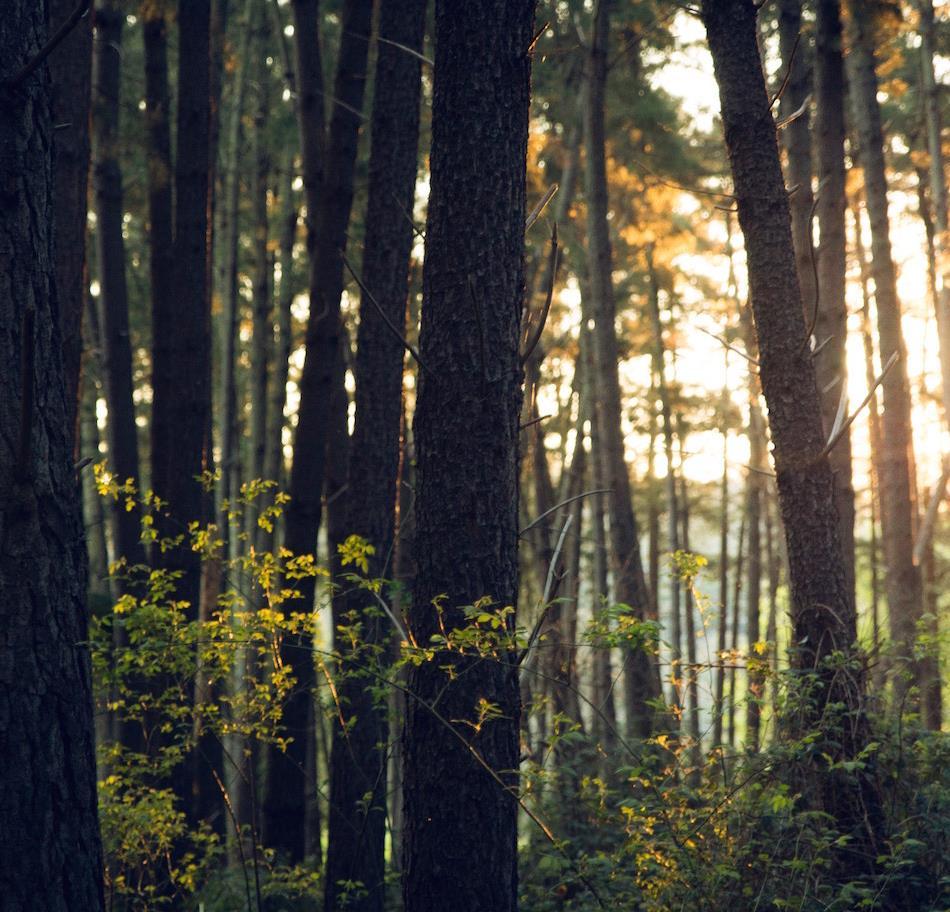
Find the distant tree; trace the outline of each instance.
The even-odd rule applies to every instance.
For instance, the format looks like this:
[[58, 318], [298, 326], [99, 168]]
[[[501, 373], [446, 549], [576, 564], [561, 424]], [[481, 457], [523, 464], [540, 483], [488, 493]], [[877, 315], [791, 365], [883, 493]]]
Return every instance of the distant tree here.
[[801, 294], [793, 252], [791, 216], [777, 149], [776, 130], [766, 89], [756, 35], [756, 8], [753, 0], [704, 0], [701, 8], [720, 93], [723, 126], [732, 172], [739, 219], [745, 240], [753, 316], [759, 347], [759, 372], [768, 409], [781, 511], [785, 530], [790, 579], [793, 661], [802, 678], [803, 693], [798, 694], [799, 717], [791, 721], [796, 731], [812, 732], [821, 746], [808, 781], [808, 800], [828, 815], [848, 840], [839, 853], [839, 869], [845, 880], [874, 873], [882, 832], [882, 811], [873, 778], [860, 767], [852, 774], [830, 764], [855, 760], [868, 745], [870, 736], [864, 705], [864, 666], [857, 652], [856, 619], [842, 551], [814, 368], [806, 337]]
[[[411, 629], [416, 642], [428, 646], [431, 636], [467, 625], [465, 608], [478, 601], [492, 611], [516, 606], [518, 578], [518, 447], [522, 373], [519, 346], [524, 294], [523, 261], [527, 135], [534, 3], [528, 0], [462, 4], [441, 0], [436, 3], [430, 199], [427, 222], [420, 345], [422, 362], [414, 426], [417, 461], [415, 560]], [[406, 912], [440, 909], [510, 911], [517, 909], [517, 802], [520, 708], [517, 670], [504, 658], [442, 650], [410, 671], [405, 743], [405, 852], [403, 894]]]
[[[349, 465], [343, 534], [361, 536], [376, 549], [368, 564], [369, 577], [392, 578], [401, 428], [404, 347], [399, 338], [405, 327], [413, 226], [407, 215], [413, 210], [418, 162], [421, 80], [421, 52], [428, 0], [383, 0], [380, 9], [362, 269], [362, 288], [355, 364], [356, 410]], [[331, 755], [325, 910], [332, 912], [343, 904], [341, 883], [362, 882], [365, 893], [345, 903], [348, 909], [383, 912], [385, 895], [385, 836], [387, 780], [388, 708], [378, 702], [378, 682], [347, 665], [348, 637], [338, 636], [335, 643], [342, 655], [338, 693], [346, 729], [334, 722]], [[372, 647], [384, 647], [393, 633], [391, 621], [381, 614], [373, 595], [354, 587], [335, 606], [337, 625], [353, 624], [348, 613], [353, 612], [362, 632], [357, 660], [373, 662]]]
[[0, 214], [0, 448], [0, 724], [0, 902], [8, 912], [98, 912], [103, 908], [90, 667], [87, 649], [86, 554], [73, 454], [75, 403], [67, 398], [58, 310], [55, 248], [52, 87], [47, 65], [37, 56], [48, 39], [46, 4], [15, 0], [4, 4], [0, 25], [0, 166], [4, 190]]

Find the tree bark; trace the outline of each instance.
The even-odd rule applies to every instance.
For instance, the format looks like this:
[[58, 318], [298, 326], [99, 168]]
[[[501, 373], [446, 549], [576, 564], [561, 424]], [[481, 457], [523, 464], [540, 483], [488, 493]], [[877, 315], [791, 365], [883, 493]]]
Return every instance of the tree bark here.
[[47, 66], [16, 79], [47, 41], [46, 5], [16, 0], [5, 4], [0, 26], [0, 174], [4, 174], [4, 197], [0, 212], [0, 428], [0, 599], [0, 728], [0, 821], [0, 893], [5, 911], [98, 912], [103, 908], [90, 663], [87, 649], [86, 558], [77, 478], [73, 466], [75, 403], [67, 400], [58, 309], [54, 244], [53, 108], [50, 75]]
[[[844, 150], [845, 126], [844, 104], [845, 88], [840, 10], [840, 0], [818, 0], [816, 8], [816, 90], [817, 106], [815, 132], [819, 187], [816, 207], [820, 236], [816, 257], [818, 280], [817, 296], [818, 306], [815, 330], [816, 344], [824, 345], [815, 359], [816, 380], [820, 393], [825, 434], [830, 436], [842, 397], [848, 389], [846, 350], [847, 339], [845, 198], [845, 173]], [[839, 520], [839, 534], [845, 559], [848, 585], [854, 601], [855, 569], [854, 541], [855, 499], [852, 478], [850, 431], [846, 431], [828, 455], [834, 479], [835, 502]], [[809, 299], [803, 287], [806, 306]]]
[[[729, 548], [729, 514], [728, 431], [728, 408], [729, 400], [728, 387], [725, 382], [721, 393], [719, 418], [723, 448], [723, 463], [720, 488], [719, 543], [719, 576], [718, 583], [719, 611], [717, 637], [717, 661], [715, 672], [713, 715], [712, 747], [719, 747], [722, 743], [725, 684], [725, 666], [728, 637], [728, 616]], [[724, 373], [728, 375], [728, 349], [726, 349]]]
[[[822, 748], [835, 762], [856, 758], [868, 743], [869, 735], [864, 706], [864, 676], [856, 642], [856, 618], [849, 592], [833, 494], [833, 480], [824, 449], [819, 396], [805, 331], [801, 294], [793, 254], [791, 219], [777, 149], [776, 134], [756, 40], [756, 10], [752, 0], [703, 0], [702, 13], [720, 92], [723, 125], [747, 253], [752, 307], [759, 346], [760, 379], [769, 410], [774, 462], [788, 549], [795, 665], [814, 682], [802, 704], [796, 728], [806, 731], [817, 729]], [[823, 761], [816, 761], [809, 778], [811, 802], [828, 814], [851, 839], [837, 858], [843, 877], [873, 874], [882, 825], [880, 802], [871, 777], [860, 771], [850, 774], [826, 768]], [[848, 673], [842, 674], [835, 663], [848, 661]], [[832, 709], [844, 706], [844, 715]]]
[[[88, 176], [90, 160], [90, 131], [92, 40], [92, 16], [86, 16], [77, 23], [49, 59], [49, 67], [53, 88], [53, 121], [59, 126], [54, 135], [54, 162], [56, 238], [56, 288], [61, 332], [69, 427], [73, 429], [74, 447], [78, 441], [78, 414], [80, 403], [80, 381], [82, 354], [82, 325], [86, 307], [88, 280], [86, 249]], [[51, 32], [67, 19], [76, 7], [74, 0], [52, 0], [48, 5]]]
[[[464, 6], [442, 0], [436, 3], [436, 50], [432, 123], [431, 188], [426, 235], [421, 351], [426, 368], [421, 373], [415, 420], [418, 473], [412, 627], [416, 642], [427, 645], [443, 624], [448, 632], [468, 623], [463, 607], [485, 598], [493, 610], [516, 606], [518, 577], [518, 445], [522, 374], [519, 347], [524, 291], [523, 257], [530, 58], [534, 5], [530, 0]], [[520, 705], [517, 674], [507, 649], [495, 658], [438, 650], [435, 658], [411, 670], [406, 732], [404, 901], [407, 912], [437, 909], [503, 912], [517, 909], [517, 780]], [[497, 706], [499, 715], [477, 725], [480, 700]]]
[[880, 107], [877, 99], [878, 83], [875, 69], [873, 15], [864, 0], [851, 0], [851, 51], [848, 57], [852, 109], [865, 181], [866, 200], [871, 232], [871, 268], [874, 281], [880, 356], [883, 364], [895, 351], [900, 357], [883, 382], [883, 407], [879, 467], [888, 599], [892, 641], [897, 652], [894, 682], [898, 707], [918, 671], [913, 652], [917, 623], [922, 613], [922, 591], [920, 573], [913, 559], [914, 500], [912, 467], [911, 405], [906, 354], [901, 325], [901, 305], [898, 298], [889, 229], [886, 172]]
[[[404, 347], [391, 326], [404, 335], [413, 229], [403, 214], [413, 209], [418, 161], [421, 79], [421, 61], [409, 51], [421, 53], [427, 0], [384, 0], [380, 10], [362, 275], [363, 284], [355, 366], [356, 410], [350, 453], [344, 535], [359, 535], [376, 548], [367, 568], [370, 578], [392, 578], [401, 433]], [[338, 691], [349, 727], [345, 731], [334, 723], [330, 763], [330, 802], [325, 900], [326, 912], [332, 912], [342, 904], [341, 882], [361, 882], [366, 892], [346, 905], [362, 912], [383, 912], [385, 895], [385, 834], [389, 727], [386, 704], [375, 696], [379, 682], [358, 674], [359, 665], [372, 664], [377, 646], [386, 653], [393, 626], [369, 594], [353, 587], [342, 600], [340, 624], [360, 623], [362, 633], [353, 668], [346, 661], [351, 650], [343, 636], [335, 642], [343, 658]]]
[[[638, 528], [633, 506], [629, 474], [625, 459], [621, 395], [618, 368], [619, 357], [616, 333], [616, 308], [612, 279], [612, 254], [607, 217], [609, 206], [607, 188], [604, 111], [608, 64], [610, 0], [598, 0], [595, 9], [592, 41], [588, 57], [587, 94], [584, 116], [584, 142], [586, 150], [586, 183], [591, 298], [594, 317], [594, 354], [600, 406], [597, 411], [606, 485], [609, 489], [610, 549], [616, 600], [627, 606], [635, 620], [642, 621], [649, 616], [650, 602], [640, 552]], [[652, 657], [643, 648], [631, 649], [626, 658], [625, 695], [628, 734], [635, 738], [648, 738], [654, 729], [654, 711], [650, 703], [660, 696], [659, 675]]]

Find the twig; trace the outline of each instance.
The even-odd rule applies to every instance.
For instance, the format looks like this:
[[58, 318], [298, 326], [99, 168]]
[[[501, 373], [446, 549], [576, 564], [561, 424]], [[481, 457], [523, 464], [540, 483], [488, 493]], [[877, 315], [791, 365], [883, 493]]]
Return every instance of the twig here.
[[378, 302], [354, 270], [347, 258], [345, 252], [341, 251], [341, 255], [344, 264], [364, 294], [375, 307], [389, 329], [424, 371], [429, 371], [415, 348], [390, 320]]
[[558, 184], [556, 183], [551, 185], [527, 217], [525, 223], [525, 231], [529, 230], [537, 220], [544, 209], [556, 193], [558, 189]]
[[525, 430], [553, 416], [551, 415], [541, 415], [519, 426], [519, 430]]
[[887, 374], [897, 361], [899, 357], [899, 352], [895, 351], [890, 357], [883, 369], [864, 399], [855, 411], [843, 423], [837, 433], [830, 436], [825, 446], [819, 455], [819, 459], [825, 457], [837, 443], [853, 422], [857, 416], [869, 403], [879, 385], [880, 386]]
[[794, 112], [782, 120], [776, 122], [776, 130], [782, 129], [801, 117], [807, 110], [812, 97], [810, 92], [805, 98], [801, 106]]
[[743, 351], [731, 345], [720, 337], [709, 331], [697, 326], [698, 330], [716, 340], [728, 350], [734, 352], [757, 368], [759, 367], [759, 362], [754, 358]]
[[770, 111], [777, 101], [781, 98], [785, 91], [789, 82], [791, 75], [801, 37], [801, 31], [799, 31], [790, 54], [788, 63], [783, 81], [778, 91], [769, 103], [768, 110]]
[[22, 319], [20, 373], [21, 371], [21, 396], [20, 427], [17, 470], [20, 479], [27, 479], [30, 470], [33, 418], [35, 346], [34, 334], [35, 310], [31, 305], [24, 311]]
[[425, 241], [425, 232], [417, 227], [409, 212], [407, 212], [401, 201], [399, 199], [395, 192], [392, 193], [393, 198], [402, 213], [416, 234]]
[[549, 258], [549, 269], [550, 279], [544, 304], [536, 328], [528, 341], [520, 359], [522, 365], [526, 363], [540, 341], [549, 313], [552, 302], [559, 262], [559, 251], [556, 221], [552, 228], [550, 253]]
[[90, 6], [90, 0], [81, 0], [76, 8], [54, 34], [33, 58], [11, 78], [5, 81], [4, 85], [9, 88], [13, 88], [17, 86], [39, 68], [46, 59], [67, 36], [81, 19], [87, 14]]
[[574, 517], [569, 515], [559, 535], [549, 566], [541, 602], [542, 610], [532, 630], [525, 647], [515, 661], [515, 667], [521, 666], [535, 644], [540, 634], [541, 629], [552, 605], [551, 594], [558, 559], [568, 530]]
[[812, 350], [811, 354], [812, 358], [816, 357], [834, 337], [833, 335], [827, 337]]
[[418, 59], [434, 69], [434, 62], [419, 52], [405, 45], [387, 38], [377, 35], [377, 40], [395, 47], [405, 52]]
[[596, 494], [609, 493], [613, 489], [594, 489], [571, 497], [564, 500], [542, 513], [533, 521], [519, 532], [519, 537], [525, 534], [541, 522], [546, 517], [557, 510], [561, 507], [580, 499]]

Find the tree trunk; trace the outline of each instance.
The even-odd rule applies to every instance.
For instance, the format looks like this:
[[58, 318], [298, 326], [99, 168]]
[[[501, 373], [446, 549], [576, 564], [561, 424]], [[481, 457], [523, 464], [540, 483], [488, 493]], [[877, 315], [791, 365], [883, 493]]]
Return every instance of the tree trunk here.
[[[867, 746], [869, 735], [865, 712], [863, 671], [856, 644], [856, 624], [838, 532], [831, 469], [823, 452], [825, 441], [813, 364], [807, 347], [801, 295], [793, 254], [791, 218], [777, 150], [776, 137], [756, 39], [756, 10], [752, 0], [703, 0], [702, 13], [720, 92], [723, 125], [748, 260], [751, 300], [759, 346], [760, 379], [769, 411], [775, 468], [788, 549], [795, 665], [814, 678], [795, 728], [802, 731], [818, 730], [820, 745], [833, 762], [853, 760]], [[826, 768], [824, 761], [816, 761], [810, 777], [810, 800], [833, 819], [841, 832], [852, 837], [837, 858], [843, 879], [874, 872], [882, 822], [879, 799], [871, 778], [863, 772], [848, 773]], [[842, 674], [837, 664], [843, 654], [849, 673]], [[831, 708], [843, 706], [844, 716]]]
[[[427, 0], [384, 0], [380, 10], [362, 276], [363, 282], [355, 368], [356, 410], [350, 453], [344, 535], [359, 535], [376, 548], [367, 568], [370, 578], [392, 578], [399, 461], [400, 463], [404, 348], [396, 332], [404, 335], [413, 229], [402, 213], [413, 210], [418, 159], [421, 79], [421, 61], [406, 49], [421, 53]], [[348, 723], [346, 731], [334, 723], [330, 763], [330, 800], [325, 907], [330, 912], [342, 905], [341, 882], [361, 882], [366, 893], [345, 905], [364, 912], [383, 912], [385, 895], [385, 834], [389, 727], [386, 703], [377, 697], [379, 681], [356, 674], [360, 666], [374, 663], [377, 646], [386, 654], [393, 623], [380, 613], [376, 601], [365, 591], [352, 587], [342, 600], [342, 624], [360, 623], [362, 634], [358, 650], [353, 654], [343, 636], [335, 643], [343, 658], [338, 689]], [[350, 654], [356, 665], [347, 666]]]
[[[353, 194], [353, 178], [364, 93], [372, 8], [371, 0], [346, 0], [342, 12], [342, 30], [334, 87], [329, 132], [324, 138], [323, 88], [318, 40], [318, 8], [314, 0], [294, 0], [298, 96], [297, 113], [303, 153], [303, 177], [306, 196], [310, 311], [289, 490], [291, 499], [285, 514], [285, 546], [297, 556], [314, 552], [321, 519], [328, 443], [333, 431], [344, 367], [342, 351], [344, 332], [339, 305], [344, 284], [341, 251], [345, 251]], [[305, 819], [300, 810], [315, 788], [300, 771], [306, 769], [308, 742], [312, 740], [314, 671], [310, 651], [313, 645], [309, 633], [296, 642], [284, 641], [281, 660], [294, 671], [298, 686], [284, 709], [284, 727], [293, 739], [286, 752], [270, 749], [265, 824], [268, 844], [284, 851], [292, 862], [302, 860], [305, 850]], [[313, 608], [314, 578], [296, 582], [301, 598], [291, 610], [310, 612]]]
[[57, 275], [54, 248], [53, 106], [47, 66], [25, 75], [23, 70], [48, 40], [45, 4], [14, 0], [5, 4], [0, 25], [0, 172], [4, 177], [4, 200], [0, 210], [0, 428], [0, 593], [0, 629], [4, 630], [0, 664], [0, 782], [0, 893], [5, 911], [98, 912], [103, 908], [90, 663], [87, 649], [86, 558], [77, 478], [73, 466], [75, 403], [67, 400], [56, 292]]
[[[141, 486], [133, 391], [132, 362], [123, 224], [124, 214], [122, 176], [119, 160], [119, 127], [122, 32], [125, 14], [114, 0], [104, 0], [96, 8], [96, 26], [94, 132], [94, 186], [97, 221], [96, 239], [99, 279], [101, 290], [99, 302], [103, 349], [103, 371], [107, 395], [109, 467], [120, 485], [131, 479], [137, 487]], [[140, 541], [141, 515], [138, 509], [126, 510], [126, 498], [120, 497], [112, 503], [115, 556], [133, 565], [145, 563], [145, 553]]]
[[[78, 440], [78, 420], [82, 350], [82, 327], [86, 306], [88, 283], [86, 248], [87, 214], [87, 190], [90, 155], [91, 66], [93, 48], [91, 15], [77, 22], [48, 61], [52, 85], [53, 122], [59, 126], [54, 134], [54, 162], [56, 239], [55, 250], [56, 286], [62, 342], [68, 423], [74, 438], [74, 451]], [[76, 6], [74, 0], [52, 0], [48, 3], [51, 32], [68, 20]]]
[[[719, 544], [719, 612], [717, 636], [717, 661], [715, 671], [712, 743], [713, 748], [719, 747], [722, 743], [724, 699], [725, 691], [725, 666], [728, 637], [728, 614], [729, 550], [728, 546], [729, 514], [728, 431], [728, 407], [729, 401], [728, 386], [725, 382], [721, 393], [719, 418], [723, 447], [723, 463], [720, 487]], [[728, 349], [726, 349], [724, 372], [728, 377]]]
[[[587, 86], [588, 92], [584, 115], [584, 142], [587, 153], [586, 183], [591, 296], [594, 319], [594, 360], [600, 406], [597, 410], [601, 451], [605, 473], [605, 486], [609, 488], [610, 548], [616, 600], [627, 606], [635, 620], [642, 621], [649, 616], [650, 602], [640, 552], [638, 527], [633, 507], [630, 480], [625, 459], [621, 396], [618, 367], [619, 358], [616, 331], [616, 309], [612, 278], [612, 254], [607, 217], [609, 206], [607, 188], [604, 115], [608, 60], [610, 0], [598, 0], [595, 9], [592, 41], [588, 58]], [[659, 675], [652, 657], [641, 648], [630, 650], [626, 658], [625, 695], [628, 734], [635, 738], [648, 738], [654, 729], [654, 711], [650, 703], [660, 696]]]
[[[817, 113], [815, 127], [819, 185], [816, 209], [820, 235], [816, 258], [818, 281], [815, 338], [822, 348], [814, 360], [826, 437], [831, 434], [841, 398], [848, 389], [846, 353], [847, 331], [847, 309], [845, 297], [846, 253], [845, 213], [846, 206], [844, 148], [845, 128], [844, 105], [845, 81], [842, 51], [842, 31], [839, 0], [818, 0], [816, 11], [816, 83]], [[855, 579], [854, 531], [855, 510], [851, 454], [850, 431], [845, 431], [829, 455], [834, 481], [835, 500], [839, 521], [839, 534], [846, 563], [847, 580], [853, 602]], [[804, 286], [803, 293], [807, 310], [808, 299]]]
[[[492, 4], [492, 9], [437, 0], [436, 7], [436, 51], [432, 121], [431, 188], [426, 235], [421, 355], [426, 367], [421, 373], [415, 420], [418, 481], [412, 626], [416, 643], [427, 644], [443, 623], [448, 632], [468, 623], [463, 608], [482, 599], [487, 611], [516, 606], [518, 565], [518, 448], [521, 381], [519, 342], [524, 296], [523, 256], [530, 59], [534, 3], [528, 0]], [[406, 733], [404, 902], [407, 912], [436, 909], [508, 911], [517, 909], [517, 774], [519, 751], [519, 691], [510, 651], [502, 649], [500, 661], [443, 650], [411, 671]], [[480, 700], [494, 705], [500, 714], [478, 725]], [[449, 806], [465, 809], [461, 814], [445, 814]], [[447, 679], [445, 664], [455, 672]]]
[[874, 52], [873, 15], [865, 0], [851, 0], [852, 24], [851, 51], [848, 57], [852, 108], [864, 175], [867, 208], [871, 230], [871, 268], [874, 281], [880, 355], [883, 363], [895, 352], [900, 357], [883, 382], [883, 408], [879, 465], [889, 612], [893, 644], [898, 654], [894, 681], [898, 707], [902, 705], [904, 695], [917, 674], [914, 647], [917, 623], [923, 611], [920, 572], [913, 559], [914, 504], [912, 467], [911, 405], [906, 354], [901, 325], [901, 305], [896, 292], [896, 278], [890, 242], [885, 157]]
[[747, 484], [741, 516], [734, 567], [733, 588], [729, 629], [730, 644], [728, 686], [728, 712], [727, 739], [730, 750], [734, 750], [736, 745], [736, 727], [738, 691], [737, 684], [737, 669], [738, 657], [740, 604], [743, 581], [743, 575], [746, 553], [746, 535], [748, 520], [748, 501], [749, 497]]

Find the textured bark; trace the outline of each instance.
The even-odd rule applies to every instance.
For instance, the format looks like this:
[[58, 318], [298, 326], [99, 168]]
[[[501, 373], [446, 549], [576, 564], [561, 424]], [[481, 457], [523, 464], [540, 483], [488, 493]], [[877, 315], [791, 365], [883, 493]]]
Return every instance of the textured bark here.
[[[443, 622], [448, 631], [466, 624], [463, 607], [485, 598], [496, 608], [516, 605], [518, 566], [518, 448], [521, 378], [519, 339], [524, 296], [523, 255], [530, 58], [534, 3], [528, 0], [463, 5], [441, 0], [436, 5], [436, 50], [432, 123], [431, 188], [427, 226], [420, 352], [427, 368], [421, 376], [414, 424], [418, 463], [412, 629], [417, 642], [427, 644]], [[517, 909], [517, 779], [520, 706], [517, 675], [505, 653], [496, 660], [457, 652], [441, 653], [411, 671], [405, 745], [405, 867], [403, 894], [407, 912], [452, 908], [464, 912], [505, 912]], [[480, 699], [495, 705], [501, 714], [474, 728]], [[456, 673], [447, 678], [444, 664]]]
[[[395, 45], [421, 52], [427, 0], [383, 0], [379, 17], [377, 52], [362, 279], [375, 304], [362, 293], [355, 368], [356, 410], [348, 476], [349, 492], [344, 533], [360, 535], [377, 549], [368, 568], [371, 577], [392, 578], [402, 412], [403, 346], [386, 322], [404, 333], [413, 229], [402, 213], [413, 211], [418, 156], [421, 79], [421, 61]], [[330, 799], [325, 908], [331, 912], [341, 903], [339, 881], [362, 882], [367, 893], [346, 907], [367, 912], [382, 912], [384, 900], [388, 722], [386, 705], [372, 693], [378, 682], [356, 674], [344, 662], [339, 690], [345, 716], [352, 723], [346, 732], [334, 724], [330, 771]], [[354, 589], [343, 602], [344, 612], [354, 611], [362, 627], [361, 646], [386, 648], [393, 626], [366, 592]], [[374, 659], [364, 651], [356, 657], [361, 664]], [[345, 655], [348, 647], [343, 637], [335, 645]]]
[[[68, 424], [74, 436], [78, 435], [78, 419], [82, 347], [82, 324], [87, 300], [88, 274], [86, 253], [87, 191], [90, 156], [90, 126], [92, 42], [92, 16], [86, 16], [78, 22], [49, 59], [49, 67], [52, 84], [53, 122], [61, 126], [54, 132], [55, 230], [56, 287], [62, 343]], [[76, 8], [75, 0], [50, 0], [48, 7], [51, 32], [67, 20]]]
[[[846, 352], [847, 332], [847, 309], [845, 297], [846, 252], [845, 211], [846, 207], [844, 150], [845, 124], [844, 108], [845, 84], [842, 50], [842, 31], [839, 0], [818, 0], [816, 7], [816, 44], [815, 75], [817, 104], [815, 134], [819, 188], [816, 209], [820, 235], [817, 251], [818, 293], [819, 304], [815, 332], [817, 343], [824, 345], [815, 359], [816, 380], [820, 392], [825, 433], [830, 435], [843, 391], [848, 389]], [[852, 601], [854, 597], [855, 562], [854, 547], [855, 496], [853, 488], [850, 431], [846, 431], [829, 455], [834, 481], [835, 502], [839, 520], [839, 531]]]
[[0, 24], [0, 170], [3, 175], [3, 203], [0, 207], [0, 442], [0, 779], [0, 902], [6, 912], [98, 912], [103, 908], [90, 667], [87, 649], [86, 558], [77, 480], [73, 467], [75, 403], [67, 401], [57, 297], [54, 249], [53, 104], [49, 72], [44, 65], [12, 87], [6, 81], [30, 61], [47, 40], [46, 5], [14, 0], [5, 4]]
[[[371, 0], [346, 0], [342, 12], [342, 27], [328, 135], [324, 138], [320, 56], [316, 41], [318, 14], [316, 2], [294, 2], [298, 97], [297, 112], [303, 152], [303, 177], [306, 195], [310, 309], [289, 491], [291, 499], [285, 515], [285, 546], [297, 555], [314, 552], [322, 511], [322, 498], [327, 466], [327, 445], [339, 416], [340, 397], [333, 394], [342, 387], [344, 330], [339, 306], [344, 282], [342, 260], [353, 197], [353, 177], [364, 94], [372, 8]], [[285, 851], [291, 860], [300, 860], [305, 852], [304, 822], [299, 809], [309, 786], [299, 770], [306, 768], [307, 741], [312, 730], [314, 669], [307, 654], [311, 639], [305, 635], [300, 643], [286, 643], [282, 660], [294, 669], [298, 687], [284, 710], [284, 725], [293, 739], [286, 753], [270, 750], [265, 824], [269, 844]], [[314, 594], [313, 578], [296, 584], [302, 596], [296, 610], [311, 610]]]
[[[838, 532], [831, 470], [825, 455], [819, 396], [805, 332], [801, 292], [792, 252], [791, 221], [756, 37], [756, 10], [751, 0], [703, 0], [702, 13], [720, 92], [723, 124], [747, 255], [752, 307], [759, 346], [760, 379], [769, 411], [774, 463], [788, 551], [795, 667], [814, 677], [808, 698], [803, 699], [796, 724], [802, 730], [817, 729], [824, 751], [834, 760], [854, 759], [867, 744], [869, 735], [863, 703], [864, 681], [856, 645], [856, 624]], [[860, 772], [845, 775], [817, 763], [810, 775], [810, 799], [852, 838], [836, 859], [844, 878], [874, 872], [881, 817], [880, 801], [870, 777]], [[846, 675], [833, 666], [836, 652], [853, 660]], [[846, 708], [847, 716], [830, 711], [835, 705]]]
[[[610, 549], [616, 600], [627, 606], [638, 621], [648, 617], [650, 602], [640, 552], [638, 527], [633, 507], [630, 480], [625, 459], [616, 331], [616, 308], [612, 279], [612, 253], [607, 218], [609, 206], [607, 190], [604, 112], [608, 62], [610, 0], [598, 0], [588, 64], [585, 114], [586, 184], [591, 295], [594, 318], [594, 354], [600, 407], [597, 411], [606, 485], [609, 489]], [[652, 658], [643, 649], [635, 649], [626, 656], [625, 695], [628, 734], [636, 738], [648, 738], [654, 727], [654, 711], [649, 703], [660, 696], [659, 676]]]
[[879, 463], [884, 545], [891, 638], [897, 654], [894, 679], [898, 705], [918, 671], [913, 655], [917, 624], [922, 612], [921, 574], [913, 559], [914, 495], [912, 440], [910, 431], [911, 405], [906, 354], [901, 325], [901, 305], [898, 298], [889, 231], [886, 168], [874, 52], [873, 15], [864, 0], [851, 0], [851, 51], [847, 58], [852, 107], [865, 183], [866, 200], [871, 232], [871, 272], [874, 280], [879, 349], [883, 363], [895, 352], [900, 357], [883, 382], [883, 406]]
[[[94, 189], [97, 220], [96, 245], [101, 290], [99, 303], [103, 350], [102, 361], [108, 411], [109, 466], [120, 484], [130, 479], [139, 487], [140, 481], [138, 443], [133, 396], [132, 360], [123, 232], [123, 190], [119, 154], [119, 131], [122, 31], [125, 15], [118, 3], [107, 0], [96, 8], [96, 41], [94, 87]], [[125, 498], [113, 502], [115, 558], [124, 558], [131, 564], [145, 563], [145, 553], [140, 541], [140, 510], [126, 510]]]

